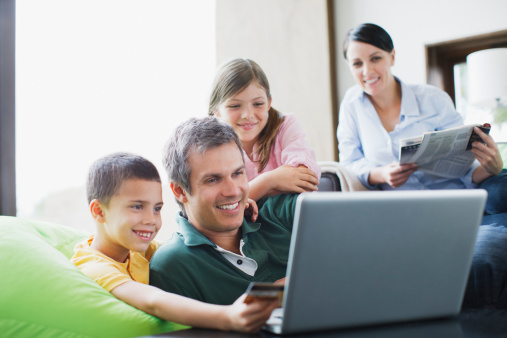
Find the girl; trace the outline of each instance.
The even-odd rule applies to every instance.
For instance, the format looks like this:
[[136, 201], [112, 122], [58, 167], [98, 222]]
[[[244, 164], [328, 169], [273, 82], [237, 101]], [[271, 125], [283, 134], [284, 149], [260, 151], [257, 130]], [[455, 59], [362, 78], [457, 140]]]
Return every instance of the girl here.
[[226, 62], [219, 67], [213, 84], [208, 113], [222, 119], [233, 126], [242, 143], [247, 176], [250, 183], [250, 198], [257, 200], [266, 195], [281, 193], [300, 193], [306, 191], [316, 191], [320, 174], [320, 170], [314, 152], [306, 141], [304, 133], [294, 114], [283, 115], [271, 106], [271, 96], [268, 80], [261, 68], [252, 60], [241, 58], [236, 58]]

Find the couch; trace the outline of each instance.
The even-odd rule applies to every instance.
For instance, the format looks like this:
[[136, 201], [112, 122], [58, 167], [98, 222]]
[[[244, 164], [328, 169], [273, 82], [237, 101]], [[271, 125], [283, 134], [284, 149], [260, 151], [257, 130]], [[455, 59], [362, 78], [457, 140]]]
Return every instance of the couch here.
[[334, 161], [319, 161], [318, 164], [321, 169], [321, 178], [319, 182], [318, 188], [320, 192], [327, 191], [340, 191], [344, 192], [359, 191], [366, 191], [368, 190], [351, 171], [343, 166], [339, 163]]
[[186, 328], [186, 326], [164, 321], [136, 309], [117, 299], [85, 275], [69, 261], [76, 243], [86, 238], [89, 234], [65, 226], [39, 221], [28, 220], [16, 217], [0, 216], [0, 336], [5, 337], [131, 337], [156, 334]]

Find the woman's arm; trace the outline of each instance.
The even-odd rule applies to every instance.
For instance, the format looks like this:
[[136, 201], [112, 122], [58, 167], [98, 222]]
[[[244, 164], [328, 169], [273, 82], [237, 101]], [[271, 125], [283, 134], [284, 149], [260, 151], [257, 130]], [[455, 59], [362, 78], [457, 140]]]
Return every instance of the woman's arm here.
[[245, 295], [243, 295], [230, 306], [209, 304], [178, 295], [166, 292], [153, 286], [131, 281], [115, 287], [111, 292], [117, 298], [147, 313], [162, 319], [192, 326], [224, 330], [229, 330], [245, 332], [258, 332], [269, 317], [273, 309], [280, 305], [278, 301], [257, 301], [247, 304], [243, 302]]
[[404, 164], [400, 165], [399, 163], [394, 163], [389, 165], [380, 167], [376, 167], [371, 170], [368, 179], [369, 185], [374, 185], [386, 183], [395, 188], [402, 186], [408, 179], [412, 173], [416, 171], [418, 167], [413, 163]]
[[[363, 141], [360, 135], [361, 123], [359, 115], [363, 111], [356, 111], [364, 107], [357, 107], [357, 103], [350, 102], [349, 96], [355, 97], [358, 93], [354, 93], [350, 89], [341, 104], [340, 108], [339, 121], [337, 132], [338, 145], [339, 151], [339, 160], [341, 164], [354, 173], [364, 186], [370, 189], [375, 189], [375, 184], [369, 184], [369, 178], [371, 171], [375, 169], [378, 165], [370, 160], [366, 158], [363, 148]], [[368, 126], [361, 127], [369, 129], [374, 128], [382, 128], [379, 122], [371, 122]]]
[[497, 146], [492, 137], [484, 133], [480, 128], [474, 127], [475, 132], [478, 134], [485, 143], [477, 142], [473, 142], [471, 151], [474, 155], [481, 165], [475, 169], [472, 175], [472, 179], [473, 183], [480, 184], [486, 179], [501, 173], [503, 166], [503, 162]]

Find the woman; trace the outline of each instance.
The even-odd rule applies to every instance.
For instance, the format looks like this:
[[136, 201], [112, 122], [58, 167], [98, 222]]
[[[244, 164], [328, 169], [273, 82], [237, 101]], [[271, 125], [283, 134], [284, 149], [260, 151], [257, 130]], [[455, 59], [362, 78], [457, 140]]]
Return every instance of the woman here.
[[[491, 137], [482, 132], [479, 128], [474, 128], [485, 143], [473, 142], [472, 152], [477, 159], [464, 177], [452, 179], [433, 176], [418, 170], [417, 164], [398, 164], [400, 139], [419, 136], [425, 132], [443, 130], [463, 125], [461, 116], [457, 113], [449, 96], [435, 86], [406, 84], [392, 74], [391, 69], [395, 61], [395, 52], [392, 40], [388, 33], [378, 25], [362, 24], [348, 32], [344, 45], [344, 55], [357, 84], [348, 90], [341, 104], [337, 136], [338, 136], [341, 163], [354, 171], [365, 186], [371, 189], [459, 189], [485, 187], [489, 193], [487, 213], [492, 215], [489, 221], [507, 220], [507, 173], [502, 172], [503, 163], [496, 144]], [[500, 185], [506, 189], [487, 189]]]

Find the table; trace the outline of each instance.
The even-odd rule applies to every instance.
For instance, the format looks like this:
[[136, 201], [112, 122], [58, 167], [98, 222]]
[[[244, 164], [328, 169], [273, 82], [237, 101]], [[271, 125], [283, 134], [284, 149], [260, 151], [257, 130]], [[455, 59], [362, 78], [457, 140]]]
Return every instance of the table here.
[[470, 338], [507, 337], [507, 310], [487, 309], [464, 309], [457, 317], [404, 323], [361, 328], [308, 333], [304, 334], [279, 336], [270, 334], [262, 331], [257, 334], [246, 334], [194, 328], [185, 330], [156, 335], [151, 337], [188, 338], [202, 338], [206, 337], [213, 338], [242, 338], [265, 337], [304, 337], [327, 338], [333, 337], [354, 338], [388, 338], [408, 337], [412, 338], [423, 337], [447, 337], [451, 338], [456, 337]]

